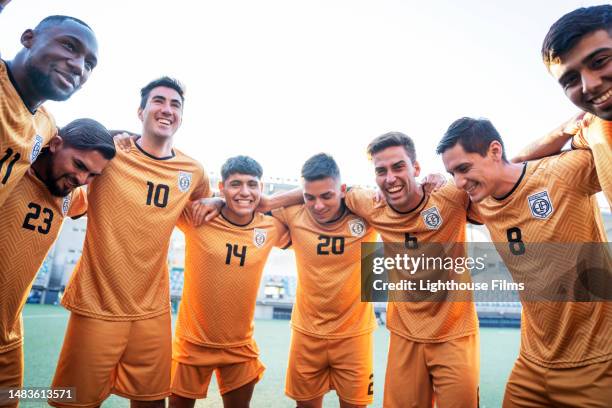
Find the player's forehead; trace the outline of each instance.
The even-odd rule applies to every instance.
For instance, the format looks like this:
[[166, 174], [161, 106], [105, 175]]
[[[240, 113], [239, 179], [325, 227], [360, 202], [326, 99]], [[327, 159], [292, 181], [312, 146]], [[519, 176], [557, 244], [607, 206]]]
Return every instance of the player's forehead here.
[[340, 181], [332, 177], [327, 177], [322, 179], [310, 181], [304, 180], [303, 185], [303, 189], [304, 193], [309, 195], [316, 196], [339, 192], [341, 188], [341, 184]]
[[373, 154], [372, 155], [372, 161], [375, 167], [379, 168], [382, 167], [389, 167], [393, 165], [403, 161], [409, 163], [411, 163], [410, 157], [403, 146], [391, 146]]
[[555, 61], [550, 65], [549, 69], [555, 78], [560, 78], [566, 72], [570, 70], [579, 68], [583, 64], [588, 63], [590, 57], [594, 56], [599, 52], [606, 50], [612, 50], [612, 36], [609, 30], [602, 29], [584, 35], [573, 47], [563, 54]]
[[91, 29], [71, 19], [66, 19], [58, 23], [46, 25], [39, 31], [38, 35], [49, 39], [70, 38], [74, 39], [81, 43], [90, 53], [97, 55], [98, 49], [98, 44], [95, 35]]
[[151, 89], [148, 96], [147, 103], [151, 102], [150, 101], [159, 99], [174, 102], [178, 102], [182, 106], [183, 101], [178, 91], [172, 88], [165, 86], [158, 86]]
[[260, 180], [257, 176], [248, 174], [240, 173], [233, 173], [229, 175], [225, 181], [225, 183], [235, 183], [233, 184], [241, 183], [239, 184], [246, 183], [258, 183]]
[[472, 164], [477, 154], [471, 153], [466, 152], [463, 147], [460, 143], [456, 143], [456, 144], [442, 153], [442, 159], [444, 164], [447, 171], [452, 171], [456, 168], [462, 165], [468, 164]]

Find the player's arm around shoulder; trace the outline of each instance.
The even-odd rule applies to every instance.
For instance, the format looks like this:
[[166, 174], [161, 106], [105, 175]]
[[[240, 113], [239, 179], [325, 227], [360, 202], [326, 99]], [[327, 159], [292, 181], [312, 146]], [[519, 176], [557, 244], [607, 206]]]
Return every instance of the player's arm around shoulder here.
[[369, 220], [373, 210], [378, 207], [384, 207], [387, 203], [383, 200], [381, 200], [376, 191], [372, 189], [368, 189], [356, 186], [353, 186], [347, 189], [344, 200], [347, 207], [351, 212], [367, 220]]
[[87, 189], [82, 186], [73, 190], [69, 196], [69, 203], [66, 204], [68, 207], [65, 215], [73, 219], [77, 219], [83, 216], [87, 213], [88, 206], [88, 202]]
[[592, 195], [602, 190], [600, 184], [597, 174], [593, 156], [590, 150], [579, 149], [562, 153], [549, 163], [550, 169], [550, 173], [554, 176], [562, 180], [574, 189], [588, 195]]
[[586, 113], [581, 111], [570, 118], [544, 136], [536, 140], [521, 150], [518, 155], [512, 158], [510, 162], [517, 163], [538, 159], [559, 154], [570, 139], [572, 139], [580, 130], [583, 125], [583, 121]]

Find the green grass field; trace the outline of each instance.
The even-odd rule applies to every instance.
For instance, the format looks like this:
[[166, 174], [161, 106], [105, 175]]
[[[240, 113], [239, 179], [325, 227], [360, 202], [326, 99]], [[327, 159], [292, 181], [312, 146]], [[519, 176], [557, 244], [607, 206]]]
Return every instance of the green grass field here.
[[[44, 305], [26, 305], [24, 310], [25, 346], [25, 386], [49, 386], [52, 378], [64, 335], [69, 313], [61, 307]], [[256, 408], [283, 407], [295, 407], [295, 403], [284, 395], [284, 379], [290, 335], [289, 322], [276, 320], [258, 320], [256, 323], [255, 336], [261, 351], [261, 358], [267, 367], [264, 377], [256, 387], [251, 406]], [[480, 388], [482, 408], [497, 408], [501, 406], [505, 383], [518, 352], [520, 338], [519, 329], [507, 329], [481, 328], [481, 377]], [[389, 334], [385, 328], [379, 327], [375, 334], [374, 366], [375, 380], [375, 401], [372, 407], [382, 407], [383, 389]], [[223, 407], [214, 378], [206, 399], [198, 402], [197, 407]], [[102, 407], [129, 407], [128, 400], [113, 396], [104, 403]], [[336, 394], [332, 392], [327, 394], [324, 403], [324, 407], [338, 407]], [[42, 403], [21, 403], [22, 407], [32, 407], [47, 406]]]

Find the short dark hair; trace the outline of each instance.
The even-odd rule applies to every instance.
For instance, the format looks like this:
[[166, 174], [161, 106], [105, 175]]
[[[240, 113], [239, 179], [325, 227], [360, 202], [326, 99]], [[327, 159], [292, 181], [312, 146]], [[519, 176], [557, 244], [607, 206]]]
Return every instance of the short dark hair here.
[[180, 97], [182, 102], [184, 103], [184, 87], [181, 82], [176, 79], [166, 76], [164, 76], [152, 81], [145, 86], [141, 90], [141, 95], [140, 108], [144, 109], [151, 91], [153, 89], [157, 87], [165, 87], [170, 88], [176, 90]]
[[340, 171], [338, 166], [332, 156], [325, 153], [319, 153], [309, 158], [303, 165], [301, 171], [301, 176], [307, 181], [314, 181], [332, 177], [335, 181], [340, 179]]
[[85, 118], [81, 119], [76, 119], [57, 131], [59, 135], [67, 146], [80, 150], [95, 150], [101, 153], [105, 159], [110, 160], [115, 156], [116, 152], [113, 138], [108, 130], [102, 124], [92, 119]]
[[34, 29], [34, 31], [38, 32], [43, 31], [49, 27], [58, 25], [67, 20], [73, 21], [87, 28], [93, 32], [93, 29], [87, 24], [83, 21], [77, 18], [69, 16], [63, 15], [52, 15], [47, 17], [40, 21]]
[[232, 174], [244, 174], [254, 176], [261, 180], [263, 173], [263, 168], [258, 162], [249, 156], [240, 155], [227, 159], [226, 161], [222, 166], [221, 170], [222, 182], [225, 182]]
[[416, 161], [416, 152], [413, 140], [408, 136], [400, 132], [389, 132], [375, 138], [367, 147], [367, 153], [370, 159], [375, 154], [390, 147], [399, 146], [403, 147], [413, 163]]
[[499, 133], [488, 119], [481, 118], [477, 119], [467, 117], [463, 117], [455, 121], [451, 124], [438, 144], [436, 152], [440, 154], [453, 147], [458, 143], [462, 146], [465, 151], [469, 153], [477, 153], [483, 157], [487, 154], [491, 142], [498, 141], [502, 146], [502, 161], [507, 162], [504, 145], [503, 141]]
[[552, 25], [544, 39], [542, 46], [541, 53], [543, 61], [547, 67], [552, 64], [557, 63], [560, 57], [572, 49], [584, 36], [598, 30], [605, 30], [612, 36], [612, 5], [608, 4], [583, 8], [579, 8], [563, 16]]

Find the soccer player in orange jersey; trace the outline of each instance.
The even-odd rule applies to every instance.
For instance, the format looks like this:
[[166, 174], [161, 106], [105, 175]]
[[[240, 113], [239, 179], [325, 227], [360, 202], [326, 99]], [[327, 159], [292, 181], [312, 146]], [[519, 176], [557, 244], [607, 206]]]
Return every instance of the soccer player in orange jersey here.
[[322, 407], [323, 395], [334, 388], [337, 392], [341, 408], [362, 407], [373, 402], [373, 392], [372, 333], [376, 326], [372, 303], [360, 302], [360, 268], [361, 242], [375, 241], [375, 233], [362, 219], [349, 211], [343, 202], [347, 186], [341, 183], [339, 169], [331, 156], [322, 153], [309, 158], [302, 167], [304, 205], [293, 206], [274, 211], [273, 215], [279, 219], [289, 228], [296, 257], [298, 280], [297, 292], [291, 320], [292, 332], [286, 380], [285, 394], [297, 401], [297, 407], [308, 408]]
[[0, 208], [20, 179], [26, 173], [42, 149], [57, 132], [54, 120], [42, 105], [46, 100], [65, 101], [86, 82], [97, 63], [97, 41], [91, 28], [81, 20], [66, 16], [51, 16], [44, 19], [33, 29], [26, 30], [21, 37], [22, 48], [11, 61], [0, 60]]
[[588, 112], [576, 128], [572, 120], [569, 128], [565, 126], [528, 146], [512, 161], [517, 162], [539, 158], [559, 153], [568, 140], [573, 137], [572, 148], [589, 148], [593, 154], [600, 184], [609, 204], [612, 205], [612, 5], [608, 4], [577, 9], [565, 15], [552, 25], [543, 42], [542, 49], [542, 58], [549, 71], [559, 83], [568, 99], [583, 111]]
[[171, 408], [193, 407], [197, 398], [205, 398], [212, 373], [216, 372], [224, 407], [229, 408], [248, 407], [256, 383], [262, 378], [265, 367], [259, 359], [259, 350], [253, 337], [255, 305], [262, 274], [268, 255], [273, 247], [288, 247], [291, 242], [286, 228], [277, 220], [270, 216], [254, 212], [261, 200], [263, 170], [259, 163], [247, 156], [237, 156], [227, 160], [221, 170], [222, 179], [219, 183], [219, 189], [227, 204], [222, 208], [220, 216], [199, 227], [195, 227], [184, 218], [178, 223], [186, 238], [185, 283], [176, 325], [173, 347]]
[[53, 382], [53, 387], [77, 387], [76, 402], [50, 401], [53, 406], [98, 406], [112, 393], [129, 398], [134, 406], [163, 406], [165, 397], [170, 394], [171, 347], [171, 329], [167, 256], [171, 234], [184, 208], [190, 201], [209, 195], [209, 181], [201, 165], [173, 147], [173, 138], [181, 124], [184, 100], [182, 85], [174, 79], [163, 77], [146, 85], [142, 90], [138, 116], [143, 125], [142, 137], [132, 142], [130, 151], [119, 151], [102, 176], [96, 179], [88, 188], [89, 212], [83, 253], [68, 283], [62, 303], [71, 313], [64, 342]]
[[[21, 312], [37, 272], [60, 230], [63, 218], [67, 216], [75, 218], [87, 211], [86, 191], [77, 187], [87, 183], [99, 175], [115, 154], [115, 147], [110, 133], [99, 123], [90, 119], [78, 119], [65, 126], [51, 140], [5, 202], [0, 219], [0, 389], [23, 387], [23, 340], [21, 320]], [[6, 406], [6, 396], [0, 393], [0, 406]]]
[[[585, 150], [570, 152], [536, 161], [519, 164], [506, 161], [502, 139], [491, 123], [484, 119], [462, 118], [452, 123], [437, 147], [445, 166], [454, 177], [456, 184], [468, 193], [480, 218], [490, 231], [491, 237], [510, 272], [516, 280], [527, 276], [526, 285], [535, 279], [546, 280], [546, 287], [557, 287], [565, 275], [580, 276], [580, 254], [587, 244], [602, 243], [601, 253], [605, 282], [609, 283], [612, 264], [604, 228], [592, 195], [601, 190], [591, 153]], [[612, 397], [612, 302], [576, 302], [569, 298], [564, 301], [536, 301], [520, 293], [523, 306], [520, 353], [507, 384], [503, 406], [507, 408], [522, 407], [608, 407]], [[562, 247], [550, 243], [573, 243]], [[590, 273], [589, 281], [598, 277]], [[541, 243], [551, 245], [544, 248]]]
[[[404, 302], [390, 302], [387, 311], [387, 326], [391, 333], [385, 384], [384, 407], [432, 407], [435, 401], [436, 407], [476, 407], [478, 403], [479, 361], [478, 322], [474, 305], [472, 301]], [[469, 204], [466, 194], [451, 183], [427, 195], [423, 187], [415, 180], [421, 171], [412, 139], [399, 132], [391, 132], [375, 138], [367, 148], [374, 165], [377, 185], [385, 198], [385, 202], [377, 202], [374, 198], [374, 192], [355, 188], [348, 191], [346, 201], [350, 210], [361, 216], [376, 229], [385, 243], [405, 243], [407, 248], [417, 248], [423, 244], [452, 244], [465, 242], [467, 211]], [[465, 256], [465, 248], [461, 249], [456, 256]]]

